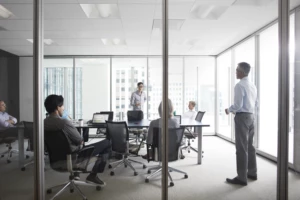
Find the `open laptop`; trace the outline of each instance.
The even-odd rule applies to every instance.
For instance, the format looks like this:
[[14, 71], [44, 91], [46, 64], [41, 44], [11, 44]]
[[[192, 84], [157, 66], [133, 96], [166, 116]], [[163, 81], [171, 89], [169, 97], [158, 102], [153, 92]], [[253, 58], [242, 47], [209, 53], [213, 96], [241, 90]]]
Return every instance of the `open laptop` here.
[[105, 121], [109, 119], [109, 114], [95, 113], [94, 113], [92, 121], [92, 124], [102, 124], [107, 122]]

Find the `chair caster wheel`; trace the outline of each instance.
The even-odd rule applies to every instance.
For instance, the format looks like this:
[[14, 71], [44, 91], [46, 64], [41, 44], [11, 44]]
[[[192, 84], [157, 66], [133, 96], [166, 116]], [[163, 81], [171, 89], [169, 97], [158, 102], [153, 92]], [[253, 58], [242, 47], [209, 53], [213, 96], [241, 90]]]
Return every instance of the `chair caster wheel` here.
[[11, 163], [11, 160], [7, 160], [7, 163]]
[[169, 171], [170, 172], [172, 172], [171, 168]]
[[47, 194], [51, 194], [52, 192], [51, 188], [50, 190], [49, 188], [47, 191]]
[[143, 169], [146, 169], [148, 167], [145, 165], [143, 165]]
[[149, 183], [149, 179], [145, 179], [145, 183]]
[[139, 174], [136, 172], [134, 172], [134, 176], [137, 176]]
[[23, 167], [22, 166], [21, 171], [25, 171], [25, 167]]
[[98, 185], [96, 188], [97, 191], [100, 191], [101, 189], [100, 185], [99, 187]]
[[151, 174], [151, 171], [149, 170], [146, 172], [149, 174]]
[[111, 169], [113, 167], [110, 165], [108, 165], [108, 168]]
[[110, 173], [111, 176], [114, 176], [114, 172], [112, 170]]
[[29, 159], [31, 157], [28, 155], [26, 155], [26, 159]]
[[3, 156], [5, 155], [1, 155], [1, 158], [5, 157]]
[[190, 153], [190, 151], [187, 152]]
[[74, 189], [70, 189], [70, 193], [73, 193], [74, 191]]
[[172, 182], [170, 182], [170, 187], [173, 187], [174, 185], [174, 183]]
[[184, 178], [187, 179], [188, 177], [187, 173], [186, 175], [185, 173]]
[[124, 165], [125, 168], [127, 168], [127, 165]]

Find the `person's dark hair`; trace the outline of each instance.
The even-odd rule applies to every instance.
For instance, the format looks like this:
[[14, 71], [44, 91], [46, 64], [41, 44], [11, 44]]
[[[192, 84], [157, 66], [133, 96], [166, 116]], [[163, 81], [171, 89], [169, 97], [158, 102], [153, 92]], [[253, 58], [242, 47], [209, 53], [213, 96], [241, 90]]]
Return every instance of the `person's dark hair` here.
[[140, 85], [143, 85], [143, 82], [138, 82], [137, 84], [138, 88]]
[[242, 62], [238, 64], [239, 68], [243, 70], [244, 75], [248, 76], [248, 75], [250, 71], [251, 67], [248, 63], [244, 62]]
[[54, 112], [55, 112], [56, 109], [57, 111], [57, 107], [59, 107], [63, 106], [64, 100], [64, 98], [60, 95], [49, 95], [45, 100], [44, 105], [46, 109], [46, 111], [50, 114]]

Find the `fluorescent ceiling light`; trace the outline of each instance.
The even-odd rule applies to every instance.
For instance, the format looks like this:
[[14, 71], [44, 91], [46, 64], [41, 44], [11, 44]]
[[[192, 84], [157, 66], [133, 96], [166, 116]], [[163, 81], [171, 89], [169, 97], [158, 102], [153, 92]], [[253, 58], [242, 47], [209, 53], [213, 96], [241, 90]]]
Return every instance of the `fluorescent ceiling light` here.
[[[55, 42], [51, 39], [44, 39], [44, 44], [49, 45], [53, 44]], [[33, 39], [27, 39], [28, 42], [29, 40], [29, 42], [33, 43]]]
[[[181, 28], [185, 20], [181, 19], [170, 19], [172, 20], [168, 20], [168, 26], [169, 30], [178, 30], [178, 32]], [[154, 19], [153, 21], [153, 25], [152, 27], [153, 31], [158, 32], [158, 31], [160, 32], [162, 28], [162, 20], [160, 19]]]
[[229, 7], [230, 6], [221, 6], [209, 4], [204, 5], [198, 4], [193, 7], [191, 11], [191, 18], [201, 19], [216, 20], [220, 18], [226, 11]]
[[88, 18], [119, 18], [119, 12], [117, 4], [80, 4], [81, 7]]
[[5, 18], [6, 19], [11, 17], [12, 15], [13, 17], [13, 13], [11, 12], [3, 6], [1, 4], [0, 7], [0, 17]]
[[126, 45], [126, 43], [125, 39], [115, 38], [111, 39], [103, 38], [101, 39], [104, 45], [115, 45], [117, 46]]

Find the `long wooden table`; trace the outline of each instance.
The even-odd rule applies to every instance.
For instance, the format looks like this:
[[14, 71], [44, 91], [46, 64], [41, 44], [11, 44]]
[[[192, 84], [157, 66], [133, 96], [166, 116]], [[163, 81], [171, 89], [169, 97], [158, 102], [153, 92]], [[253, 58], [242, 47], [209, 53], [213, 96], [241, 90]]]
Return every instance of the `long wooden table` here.
[[[198, 164], [202, 164], [202, 127], [207, 127], [211, 126], [208, 124], [204, 124], [198, 121], [194, 120], [186, 119], [182, 119], [181, 122], [180, 127], [185, 127], [183, 128], [192, 127], [198, 127], [198, 157], [197, 162]], [[151, 122], [151, 120], [145, 119], [138, 121], [126, 121], [127, 123], [128, 128], [148, 128]], [[78, 128], [106, 128], [106, 124], [104, 123], [100, 123], [102, 124], [84, 124], [81, 126], [77, 124], [75, 124], [75, 127]]]

